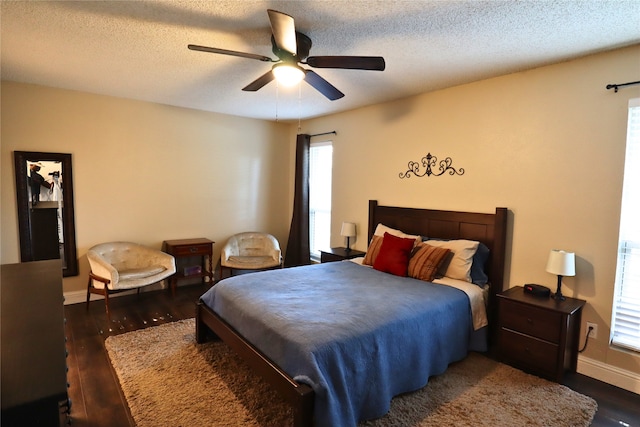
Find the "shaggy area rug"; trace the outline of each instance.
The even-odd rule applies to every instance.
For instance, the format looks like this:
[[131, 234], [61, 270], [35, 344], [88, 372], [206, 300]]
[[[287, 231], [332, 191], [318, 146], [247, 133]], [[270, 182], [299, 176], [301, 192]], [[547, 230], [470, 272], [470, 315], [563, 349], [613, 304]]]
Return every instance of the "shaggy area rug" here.
[[[220, 342], [196, 344], [194, 318], [106, 338], [105, 345], [118, 377], [132, 415], [138, 427], [179, 426], [291, 426], [291, 412], [275, 392], [254, 374], [225, 344]], [[472, 352], [465, 360], [452, 364], [444, 374], [431, 378], [423, 389], [393, 398], [390, 412], [382, 418], [361, 423], [360, 426], [412, 426], [419, 427], [444, 426], [589, 426], [597, 409], [596, 401], [564, 386], [535, 377]]]

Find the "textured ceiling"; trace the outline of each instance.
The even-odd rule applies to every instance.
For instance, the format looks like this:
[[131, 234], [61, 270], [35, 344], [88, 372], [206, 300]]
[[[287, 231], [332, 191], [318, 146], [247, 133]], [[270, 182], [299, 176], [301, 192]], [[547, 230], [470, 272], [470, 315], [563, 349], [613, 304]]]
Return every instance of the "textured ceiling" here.
[[[1, 2], [1, 75], [3, 79], [269, 120], [295, 120], [319, 116], [540, 66], [614, 48], [640, 43], [640, 0], [626, 1], [448, 1], [356, 1], [222, 1], [35, 1]], [[296, 29], [312, 39], [311, 55], [347, 55], [384, 56], [387, 66], [384, 72], [372, 71], [321, 69], [314, 70], [347, 95], [338, 101], [329, 101], [305, 82], [293, 89], [280, 87], [273, 81], [257, 92], [242, 92], [243, 87], [270, 69], [272, 64], [255, 60], [187, 50], [188, 43], [252, 53], [272, 57], [268, 7], [295, 17]]]

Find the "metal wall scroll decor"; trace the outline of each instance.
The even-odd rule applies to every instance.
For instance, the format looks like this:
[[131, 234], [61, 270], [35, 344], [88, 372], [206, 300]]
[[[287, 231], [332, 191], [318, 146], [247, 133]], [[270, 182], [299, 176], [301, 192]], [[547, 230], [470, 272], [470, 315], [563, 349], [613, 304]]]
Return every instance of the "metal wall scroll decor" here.
[[[412, 174], [418, 177], [431, 176], [440, 176], [447, 172], [451, 175], [463, 175], [465, 171], [464, 168], [455, 169], [452, 165], [452, 160], [449, 156], [438, 162], [437, 157], [433, 156], [429, 153], [424, 157], [422, 158], [420, 162], [408, 161], [408, 171], [399, 173], [399, 178], [410, 178]], [[436, 167], [437, 163], [439, 172], [435, 172], [432, 168]], [[425, 169], [421, 171], [421, 167]]]

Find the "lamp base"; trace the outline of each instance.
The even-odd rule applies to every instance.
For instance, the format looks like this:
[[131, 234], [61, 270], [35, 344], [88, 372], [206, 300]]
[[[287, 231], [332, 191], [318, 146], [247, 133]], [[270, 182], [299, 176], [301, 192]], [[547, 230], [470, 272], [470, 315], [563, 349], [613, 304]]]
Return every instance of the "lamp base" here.
[[567, 299], [563, 296], [561, 291], [562, 279], [563, 276], [559, 275], [558, 274], [557, 288], [556, 292], [553, 296], [552, 298], [558, 301], [563, 301]]

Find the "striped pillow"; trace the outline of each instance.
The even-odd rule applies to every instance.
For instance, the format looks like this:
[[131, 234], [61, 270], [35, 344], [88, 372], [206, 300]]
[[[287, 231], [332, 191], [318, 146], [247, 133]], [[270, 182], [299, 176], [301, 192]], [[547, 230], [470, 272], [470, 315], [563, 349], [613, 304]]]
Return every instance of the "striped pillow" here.
[[383, 240], [383, 236], [374, 235], [369, 245], [363, 261], [363, 265], [369, 265], [373, 266], [374, 263], [380, 251], [381, 245]]
[[446, 248], [435, 247], [425, 243], [420, 243], [416, 248], [412, 256], [409, 261], [408, 270], [408, 276], [417, 279], [431, 282], [433, 281], [440, 266], [446, 260], [450, 250]]

